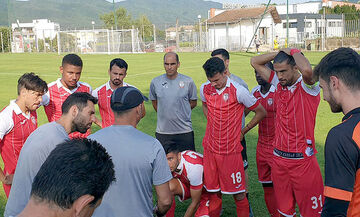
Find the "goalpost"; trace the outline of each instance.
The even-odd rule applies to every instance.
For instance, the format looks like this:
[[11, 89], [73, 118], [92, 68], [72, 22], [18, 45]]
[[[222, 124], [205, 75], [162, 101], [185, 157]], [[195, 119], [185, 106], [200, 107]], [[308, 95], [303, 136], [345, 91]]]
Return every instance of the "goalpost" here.
[[79, 30], [61, 31], [57, 33], [58, 54], [65, 53], [97, 54], [107, 54], [130, 53], [144, 53], [144, 45], [139, 36], [138, 29], [125, 29], [119, 30], [97, 29], [93, 30]]

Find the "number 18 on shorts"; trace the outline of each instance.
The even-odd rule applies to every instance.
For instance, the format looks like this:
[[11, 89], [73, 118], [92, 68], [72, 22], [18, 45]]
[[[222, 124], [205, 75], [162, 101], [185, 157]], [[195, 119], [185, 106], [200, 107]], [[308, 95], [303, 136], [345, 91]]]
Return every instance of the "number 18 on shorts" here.
[[204, 168], [204, 184], [206, 189], [210, 192], [215, 192], [220, 191], [224, 194], [235, 194], [245, 192], [245, 181], [243, 160], [241, 154], [241, 153], [230, 154], [226, 155], [218, 154], [208, 151], [204, 150], [204, 156], [203, 160]]

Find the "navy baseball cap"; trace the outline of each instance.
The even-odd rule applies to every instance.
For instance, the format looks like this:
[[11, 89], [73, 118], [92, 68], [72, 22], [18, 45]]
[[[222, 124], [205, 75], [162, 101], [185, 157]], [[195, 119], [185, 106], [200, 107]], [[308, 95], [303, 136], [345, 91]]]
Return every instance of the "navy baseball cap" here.
[[118, 88], [112, 93], [111, 98], [110, 105], [111, 103], [111, 109], [114, 111], [124, 111], [135, 107], [142, 103], [144, 102], [142, 101], [148, 101], [148, 98], [141, 93], [138, 89], [134, 87], [127, 86], [125, 87], [120, 87]]

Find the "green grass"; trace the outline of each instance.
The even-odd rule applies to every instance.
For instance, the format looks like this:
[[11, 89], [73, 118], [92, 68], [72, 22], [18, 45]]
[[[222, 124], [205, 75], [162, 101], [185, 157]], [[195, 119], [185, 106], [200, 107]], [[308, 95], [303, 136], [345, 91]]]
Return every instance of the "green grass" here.
[[[126, 60], [129, 65], [128, 74], [125, 81], [139, 88], [144, 94], [148, 95], [150, 82], [152, 78], [164, 73], [162, 62], [163, 53], [150, 53], [148, 54], [95, 55], [81, 55], [84, 65], [81, 81], [85, 81], [95, 88], [105, 83], [108, 79], [107, 71], [110, 60], [116, 57], [120, 57]], [[10, 99], [16, 98], [16, 87], [19, 76], [26, 72], [35, 72], [48, 82], [52, 82], [60, 76], [59, 69], [62, 57], [55, 54], [0, 54], [0, 108], [4, 107], [8, 104]], [[249, 132], [246, 137], [248, 146], [249, 172], [250, 181], [249, 186], [250, 198], [250, 202], [256, 217], [268, 216], [265, 204], [263, 198], [263, 193], [261, 185], [257, 180], [256, 159], [257, 128]], [[335, 125], [341, 122], [341, 114], [332, 114], [326, 102], [321, 101], [317, 115], [317, 119], [315, 131], [316, 143], [318, 151], [318, 158], [320, 166], [323, 172], [324, 162], [323, 148], [327, 132]], [[202, 68], [203, 63], [209, 58], [210, 53], [179, 53], [181, 65], [179, 72], [192, 77], [199, 89], [200, 85], [207, 80], [204, 72]], [[248, 84], [250, 89], [256, 85], [254, 74], [249, 62], [253, 54], [241, 53], [231, 53], [230, 71], [244, 79]], [[197, 150], [202, 153], [202, 139], [204, 135], [206, 125], [206, 121], [202, 113], [201, 102], [199, 99], [198, 106], [193, 110], [192, 117], [193, 125], [195, 133], [195, 141]], [[151, 106], [151, 102], [146, 102], [146, 109], [147, 113], [145, 118], [139, 124], [138, 129], [150, 135], [154, 136], [156, 125], [156, 114]], [[223, 202], [224, 211], [223, 216], [236, 216], [235, 205], [231, 196], [225, 196]], [[316, 53], [305, 53], [312, 65], [316, 65], [325, 54], [318, 52]], [[38, 111], [38, 117], [39, 125], [46, 124], [47, 120], [42, 107]], [[1, 187], [0, 189], [0, 212], [2, 215], [6, 202], [6, 198]], [[178, 203], [177, 212], [176, 216], [182, 216], [186, 209], [188, 202], [182, 204]], [[93, 126], [93, 131], [98, 130], [98, 127]]]

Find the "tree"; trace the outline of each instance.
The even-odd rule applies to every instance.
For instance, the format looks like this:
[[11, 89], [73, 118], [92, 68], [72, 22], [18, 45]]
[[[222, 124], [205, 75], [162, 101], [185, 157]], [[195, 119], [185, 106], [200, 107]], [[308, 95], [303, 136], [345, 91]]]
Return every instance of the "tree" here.
[[127, 29], [131, 28], [132, 24], [132, 19], [130, 14], [128, 14], [126, 9], [121, 7], [116, 10], [116, 13], [117, 27], [115, 27], [114, 17], [114, 13], [112, 12], [101, 15], [100, 18], [104, 23], [106, 28], [110, 29], [112, 27], [115, 29], [120, 29], [124, 28]]
[[10, 35], [11, 29], [8, 27], [0, 27], [0, 34], [2, 34], [2, 40], [4, 41], [1, 41], [1, 36], [0, 39], [0, 51], [3, 52], [2, 49], [1, 43], [2, 45], [3, 43], [4, 52], [10, 52], [11, 50], [10, 51], [10, 46], [11, 46], [9, 42], [10, 42]]
[[128, 14], [126, 9], [121, 7], [116, 10], [116, 12], [117, 28], [114, 28], [115, 27], [114, 18], [114, 13], [112, 12], [101, 15], [100, 18], [104, 23], [106, 28], [110, 29], [112, 26], [114, 29], [129, 29], [133, 26], [139, 30], [139, 35], [143, 40], [144, 41], [152, 41], [153, 39], [153, 25], [146, 15], [142, 15], [137, 19], [133, 20], [130, 14]]
[[144, 41], [152, 41], [153, 39], [153, 25], [149, 19], [148, 19], [146, 15], [141, 15], [141, 16], [133, 22], [134, 26], [139, 29], [140, 36], [143, 40]]
[[324, 7], [318, 12], [322, 15], [325, 9], [325, 14], [344, 14], [346, 20], [358, 20], [360, 16], [360, 10], [357, 9], [354, 5], [350, 6], [351, 5], [346, 5], [340, 6], [338, 5], [333, 8], [328, 7]]

